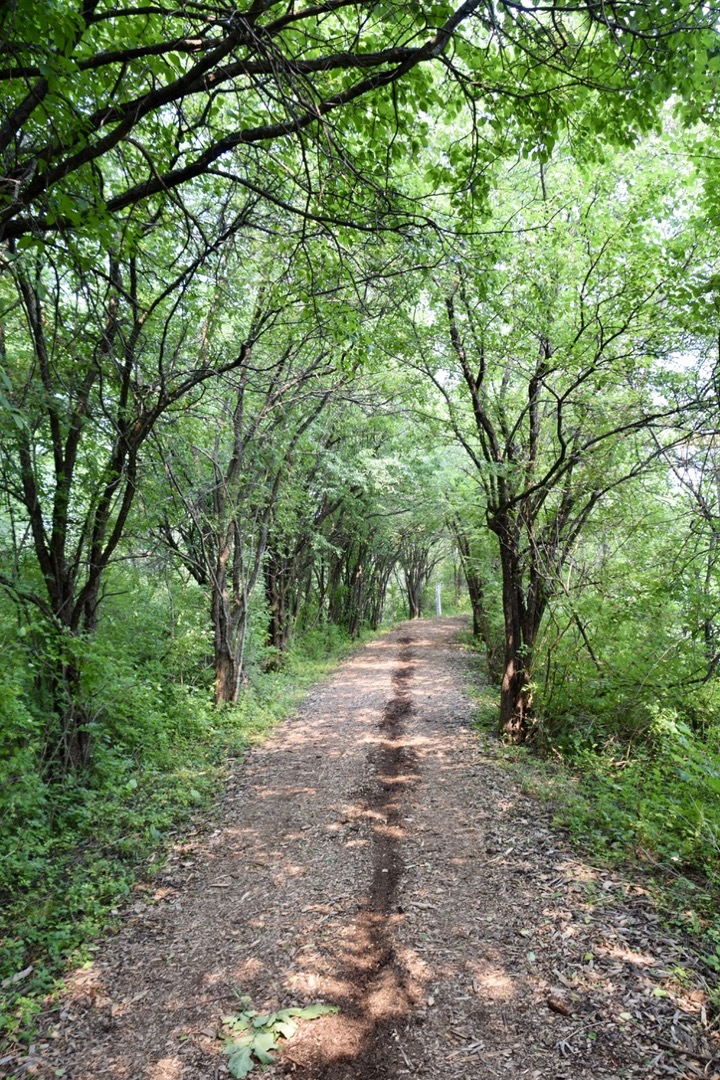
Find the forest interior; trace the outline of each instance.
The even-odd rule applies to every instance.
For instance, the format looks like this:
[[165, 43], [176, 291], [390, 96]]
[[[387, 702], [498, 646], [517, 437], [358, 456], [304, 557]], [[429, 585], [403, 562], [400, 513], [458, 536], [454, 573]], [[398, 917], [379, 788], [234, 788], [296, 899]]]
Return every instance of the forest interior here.
[[289, 1073], [301, 1079], [720, 1076], [720, 26], [714, 5], [696, 0], [126, 0], [6, 0], [0, 11], [0, 1076], [165, 1080]]

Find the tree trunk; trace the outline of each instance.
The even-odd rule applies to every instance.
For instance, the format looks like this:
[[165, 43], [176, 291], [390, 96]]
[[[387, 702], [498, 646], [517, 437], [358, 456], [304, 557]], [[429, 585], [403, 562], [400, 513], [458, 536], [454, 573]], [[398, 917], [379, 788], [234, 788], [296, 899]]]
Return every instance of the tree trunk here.
[[[59, 722], [59, 737], [56, 743], [48, 745], [44, 758], [50, 772], [59, 777], [86, 769], [90, 763], [92, 754], [91, 735], [88, 712], [82, 700], [79, 618], [82, 609], [77, 605], [74, 575], [58, 571], [48, 584], [53, 619], [46, 645], [50, 643], [50, 649], [46, 656], [46, 685], [49, 690], [53, 711]], [[97, 609], [97, 594], [96, 590], [92, 610], [95, 617], [93, 623], [87, 630], [91, 633], [95, 628]], [[62, 569], [62, 560], [58, 559], [57, 563]]]
[[269, 612], [267, 631], [267, 644], [273, 651], [265, 663], [266, 670], [276, 670], [279, 665], [279, 654], [283, 651], [286, 637], [284, 630], [286, 619], [284, 611], [284, 595], [278, 568], [279, 557], [271, 549], [266, 552], [263, 574], [266, 600]]
[[377, 630], [381, 624], [384, 611], [385, 601], [388, 584], [393, 567], [393, 562], [381, 566], [375, 571], [369, 604], [369, 621], [372, 629]]
[[269, 616], [266, 641], [272, 651], [265, 665], [267, 670], [275, 670], [280, 666], [283, 656], [288, 650], [298, 622], [303, 595], [309, 595], [312, 583], [312, 564], [303, 560], [302, 546], [297, 542], [289, 547], [274, 548], [270, 546], [266, 549], [263, 570], [265, 593]]
[[532, 670], [533, 648], [544, 609], [544, 603], [535, 595], [529, 612], [525, 600], [521, 559], [512, 523], [506, 523], [502, 529], [498, 529], [503, 585], [503, 608], [505, 632], [505, 655], [500, 698], [500, 733], [516, 744], [526, 742], [532, 726]]
[[499, 684], [503, 678], [502, 647], [497, 635], [493, 631], [486, 607], [483, 579], [477, 569], [477, 560], [473, 559], [468, 536], [458, 519], [451, 522], [459, 553], [461, 566], [471, 604], [473, 620], [473, 635], [485, 645], [488, 676], [492, 684]]
[[212, 589], [212, 618], [214, 638], [215, 697], [216, 703], [237, 704], [242, 667], [241, 646], [245, 628], [243, 622], [246, 617], [244, 612], [240, 607], [233, 611], [233, 605], [227, 586], [226, 567], [217, 566]]
[[500, 683], [503, 676], [502, 651], [500, 643], [492, 628], [485, 603], [484, 591], [482, 581], [479, 576], [468, 567], [465, 571], [466, 582], [471, 605], [473, 621], [473, 634], [485, 647], [488, 675], [490, 681], [494, 684]]
[[416, 619], [420, 617], [422, 604], [422, 595], [424, 587], [424, 581], [418, 579], [411, 573], [406, 572], [406, 590], [408, 602], [409, 618]]
[[239, 688], [239, 674], [236, 660], [230, 651], [225, 648], [220, 648], [215, 655], [215, 698], [217, 703], [237, 704]]
[[351, 639], [355, 640], [359, 635], [363, 621], [364, 593], [363, 564], [359, 561], [354, 568], [350, 593], [350, 601], [348, 623], [348, 629]]
[[527, 740], [532, 718], [532, 693], [529, 683], [529, 671], [526, 658], [521, 658], [518, 653], [507, 650], [506, 661], [501, 686], [500, 713], [500, 730], [512, 743], [521, 744]]

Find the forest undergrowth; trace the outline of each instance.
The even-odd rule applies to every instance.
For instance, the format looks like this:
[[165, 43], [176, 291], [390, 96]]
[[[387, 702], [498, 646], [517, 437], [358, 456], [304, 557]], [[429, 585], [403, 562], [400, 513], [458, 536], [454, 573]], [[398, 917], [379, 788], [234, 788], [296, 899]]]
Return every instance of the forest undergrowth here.
[[[114, 652], [114, 634], [96, 644], [94, 658], [106, 705], [101, 727], [108, 739], [99, 741], [92, 769], [79, 777], [69, 772], [57, 778], [37, 768], [40, 742], [22, 744], [22, 727], [36, 722], [8, 692], [0, 705], [15, 722], [15, 746], [7, 755], [6, 792], [13, 792], [2, 804], [3, 837], [0, 864], [0, 1045], [33, 1041], [35, 1017], [43, 1000], [60, 986], [64, 969], [91, 959], [97, 935], [111, 926], [138, 879], [162, 866], [165, 851], [175, 840], [207, 826], [216, 809], [223, 780], [237, 760], [295, 708], [304, 694], [352, 648], [352, 642], [337, 629], [311, 632], [295, 643], [278, 672], [253, 667], [237, 706], [214, 706], [204, 686], [177, 677], [197, 647], [178, 634], [175, 654], [153, 664], [145, 657], [141, 677], [131, 675], [143, 652], [142, 619], [131, 651]], [[522, 747], [505, 744], [497, 739], [497, 693], [484, 676], [480, 654], [468, 689], [476, 702], [475, 725], [496, 759], [516, 776], [524, 792], [551, 806], [556, 825], [562, 827], [585, 858], [639, 875], [669, 924], [687, 934], [698, 957], [720, 974], [720, 760], [710, 727], [701, 737], [669, 710], [656, 710], [641, 742], [581, 739], [582, 730], [539, 720], [535, 738]], [[118, 693], [108, 683], [110, 671]], [[720, 991], [713, 1004], [720, 1010]]]
[[[609, 733], [602, 742], [598, 734], [584, 740], [582, 725], [576, 726], [570, 739], [567, 727], [557, 718], [538, 721], [534, 740], [520, 746], [497, 741], [497, 690], [477, 679], [470, 690], [476, 702], [475, 728], [493, 744], [493, 754], [517, 778], [524, 792], [550, 807], [554, 823], [565, 831], [578, 851], [599, 866], [617, 868], [642, 883], [669, 926], [684, 933], [697, 957], [720, 976], [720, 755], [712, 727], [696, 732], [672, 709], [654, 708], [640, 740], [624, 742]], [[710, 995], [715, 1011], [720, 1013], [720, 988]]]

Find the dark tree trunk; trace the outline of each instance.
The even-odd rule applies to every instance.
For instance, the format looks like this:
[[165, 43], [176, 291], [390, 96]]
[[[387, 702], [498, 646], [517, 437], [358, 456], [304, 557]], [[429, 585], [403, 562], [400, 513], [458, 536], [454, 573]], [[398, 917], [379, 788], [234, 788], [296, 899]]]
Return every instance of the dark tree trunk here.
[[500, 715], [500, 731], [514, 743], [519, 745], [527, 740], [532, 718], [532, 693], [529, 684], [529, 670], [526, 657], [522, 657], [515, 651], [507, 650], [506, 655], [505, 668], [501, 684]]
[[62, 749], [61, 761], [56, 748], [47, 756], [47, 762], [50, 773], [64, 776], [71, 772], [78, 772], [86, 768], [90, 764], [92, 747], [88, 713], [82, 704], [81, 689], [81, 675], [79, 666], [75, 660], [69, 660], [60, 664], [58, 670], [53, 676], [53, 696], [56, 714], [60, 718], [61, 730], [60, 744]]
[[266, 642], [272, 651], [265, 665], [267, 670], [278, 670], [289, 644], [293, 619], [288, 601], [292, 576], [292, 568], [282, 554], [271, 549], [267, 551], [263, 571], [266, 598], [269, 614]]
[[505, 651], [500, 700], [500, 732], [517, 745], [526, 741], [532, 729], [533, 713], [532, 674], [533, 650], [545, 607], [545, 600], [538, 576], [531, 566], [529, 587], [524, 589], [522, 561], [517, 540], [518, 533], [512, 522], [506, 522], [500, 527], [495, 527], [499, 537], [503, 588], [503, 608], [505, 635]]
[[423, 593], [439, 560], [439, 555], [433, 553], [433, 549], [437, 547], [437, 540], [424, 538], [420, 540], [411, 537], [404, 542], [399, 555], [399, 559], [404, 574], [406, 593], [408, 601], [409, 619], [418, 618], [421, 614]]
[[[267, 642], [270, 647], [277, 650], [281, 650], [284, 636], [283, 631], [284, 620], [282, 588], [278, 579], [277, 564], [277, 558], [272, 551], [268, 551], [263, 569], [263, 576], [265, 587], [265, 595], [269, 613], [267, 633]], [[270, 666], [274, 666], [272, 660]]]
[[239, 675], [238, 664], [232, 652], [224, 646], [219, 646], [215, 652], [215, 697], [217, 703], [237, 704], [239, 692]]
[[394, 565], [394, 557], [392, 562], [383, 562], [376, 570], [373, 581], [373, 586], [369, 603], [369, 621], [372, 629], [377, 630], [381, 624], [384, 610], [387, 588]]
[[426, 573], [424, 567], [419, 569], [413, 566], [405, 568], [405, 582], [408, 605], [409, 618], [414, 619], [419, 618], [422, 612], [422, 603], [423, 593], [428, 580], [430, 571]]
[[222, 597], [213, 597], [215, 693], [216, 703], [236, 704], [238, 699], [239, 677], [237, 651], [232, 630], [230, 612]]
[[[80, 631], [77, 625], [81, 609], [75, 598], [75, 582], [72, 574], [59, 572], [48, 583], [53, 618], [51, 626], [50, 649], [46, 662], [46, 682], [54, 714], [59, 721], [58, 740], [48, 744], [44, 757], [49, 773], [60, 778], [71, 772], [78, 772], [88, 767], [92, 754], [90, 718], [83, 702], [81, 682], [81, 665], [78, 650]], [[94, 630], [97, 619], [97, 594], [95, 593], [94, 622], [85, 628], [89, 633]], [[57, 559], [55, 566], [62, 566], [62, 560]]]
[[235, 530], [233, 526], [233, 540], [228, 540], [228, 545], [216, 562], [211, 593], [211, 614], [214, 636], [215, 697], [217, 703], [237, 704], [242, 673], [244, 648], [247, 625], [247, 612], [243, 597], [235, 587], [238, 583], [231, 581], [228, 566]]
[[363, 620], [364, 590], [363, 565], [360, 560], [354, 568], [351, 581], [349, 610], [348, 615], [348, 632], [353, 640], [359, 636]]
[[422, 598], [422, 589], [418, 590], [415, 584], [408, 581], [406, 587], [408, 602], [409, 619], [415, 619], [419, 618], [421, 614]]

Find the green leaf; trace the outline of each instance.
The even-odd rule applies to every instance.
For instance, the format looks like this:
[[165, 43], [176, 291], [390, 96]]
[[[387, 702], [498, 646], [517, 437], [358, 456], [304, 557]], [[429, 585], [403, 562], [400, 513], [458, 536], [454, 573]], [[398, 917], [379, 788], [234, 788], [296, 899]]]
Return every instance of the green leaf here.
[[274, 1032], [271, 1030], [267, 1031], [258, 1032], [255, 1036], [252, 1043], [252, 1050], [258, 1057], [262, 1054], [266, 1054], [272, 1049], [277, 1049], [278, 1046]]
[[262, 1064], [272, 1064], [275, 1060], [274, 1056], [268, 1052], [258, 1047], [255, 1046], [254, 1053], [258, 1060]]
[[228, 1067], [232, 1075], [237, 1078], [242, 1078], [248, 1075], [252, 1070], [254, 1066], [252, 1058], [252, 1052], [248, 1046], [239, 1046], [233, 1050], [231, 1046], [225, 1049], [230, 1050], [228, 1062]]
[[254, 1034], [246, 1034], [234, 1039], [231, 1045], [236, 1048], [245, 1047], [252, 1048], [254, 1041]]
[[278, 1014], [272, 1012], [271, 1014], [259, 1015], [253, 1019], [253, 1028], [271, 1027], [275, 1022]]
[[303, 1019], [311, 1020], [319, 1017], [325, 1015], [333, 1014], [339, 1011], [338, 1007], [321, 1004], [315, 1004], [299, 1008], [294, 1008], [287, 1010], [288, 1014]]

